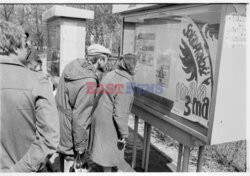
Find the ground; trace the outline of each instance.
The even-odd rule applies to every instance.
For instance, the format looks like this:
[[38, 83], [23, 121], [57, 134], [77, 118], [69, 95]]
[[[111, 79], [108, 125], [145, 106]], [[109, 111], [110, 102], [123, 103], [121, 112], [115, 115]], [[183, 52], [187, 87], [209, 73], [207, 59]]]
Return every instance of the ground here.
[[[203, 172], [246, 172], [246, 141], [237, 141], [237, 142], [221, 144], [219, 145], [207, 146], [205, 147], [204, 158], [202, 169]], [[167, 164], [171, 162], [176, 166], [178, 155], [178, 142], [164, 134], [158, 130], [153, 127], [151, 135], [151, 145], [149, 163], [149, 172], [170, 172], [170, 168], [167, 167]], [[143, 130], [143, 120], [139, 120], [139, 124], [138, 131], [139, 135], [137, 149], [137, 164], [135, 170], [138, 171], [144, 171], [140, 168], [141, 164]], [[129, 120], [130, 132], [129, 141], [125, 151], [125, 158], [131, 165], [133, 138], [133, 131], [132, 131], [134, 123], [132, 115]], [[191, 149], [191, 152], [189, 164], [189, 171], [194, 172], [196, 171], [197, 155], [198, 151], [198, 147], [196, 147]]]
[[[150, 152], [150, 157], [149, 168], [148, 172], [171, 172], [171, 170], [165, 165], [170, 162], [171, 162], [168, 158], [164, 157], [161, 153], [154, 148], [151, 147]], [[143, 169], [141, 169], [142, 160], [142, 156], [143, 144], [142, 138], [138, 138], [137, 150], [136, 165], [135, 170], [138, 172], [143, 172]], [[125, 155], [125, 159], [131, 166], [132, 158], [133, 138], [133, 132], [134, 131], [130, 130], [130, 133], [127, 146], [126, 145]]]

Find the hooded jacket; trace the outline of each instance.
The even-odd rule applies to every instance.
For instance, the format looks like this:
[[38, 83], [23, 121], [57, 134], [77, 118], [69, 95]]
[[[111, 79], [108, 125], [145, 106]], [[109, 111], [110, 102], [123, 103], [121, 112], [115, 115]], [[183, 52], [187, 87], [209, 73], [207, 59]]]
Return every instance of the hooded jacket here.
[[56, 100], [59, 114], [60, 124], [60, 136], [61, 134], [60, 142], [58, 148], [58, 152], [64, 154], [69, 155], [73, 155], [75, 151], [82, 151], [87, 148], [88, 140], [88, 127], [90, 123], [90, 119], [89, 117], [93, 104], [95, 94], [91, 94], [87, 93], [87, 83], [94, 83], [94, 89], [96, 89], [97, 79], [94, 66], [88, 63], [82, 59], [76, 59], [68, 64], [65, 68], [63, 72], [59, 81], [58, 88], [56, 96]]

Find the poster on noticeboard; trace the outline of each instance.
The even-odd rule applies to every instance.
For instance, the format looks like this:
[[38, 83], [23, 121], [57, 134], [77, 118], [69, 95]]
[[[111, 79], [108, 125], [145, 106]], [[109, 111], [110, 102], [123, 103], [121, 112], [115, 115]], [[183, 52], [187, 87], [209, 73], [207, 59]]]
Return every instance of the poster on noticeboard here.
[[[210, 105], [211, 107], [211, 99], [213, 88], [214, 71], [213, 70], [216, 58], [217, 46], [218, 40], [219, 24], [198, 23], [188, 16], [174, 16], [170, 23], [157, 23], [153, 25], [142, 24], [135, 26], [135, 52], [138, 54], [140, 63], [140, 69], [135, 76], [135, 81], [138, 86], [143, 85], [161, 85], [162, 91], [158, 92], [158, 95], [173, 101], [173, 105], [171, 112], [191, 121], [196, 122], [208, 128]], [[147, 90], [147, 86], [142, 86], [139, 87]], [[128, 42], [125, 38], [125, 43]]]
[[184, 17], [182, 25], [181, 35], [179, 47], [179, 57], [177, 60], [177, 70], [180, 70], [176, 73], [178, 76], [178, 81], [176, 84], [176, 96], [174, 100], [174, 107], [172, 108], [172, 112], [190, 120], [195, 122], [199, 122], [202, 126], [208, 127], [210, 107], [214, 81], [213, 68], [213, 64], [212, 64], [215, 60], [218, 40], [214, 35], [210, 33], [208, 24], [204, 24], [198, 27], [193, 21], [190, 17]]

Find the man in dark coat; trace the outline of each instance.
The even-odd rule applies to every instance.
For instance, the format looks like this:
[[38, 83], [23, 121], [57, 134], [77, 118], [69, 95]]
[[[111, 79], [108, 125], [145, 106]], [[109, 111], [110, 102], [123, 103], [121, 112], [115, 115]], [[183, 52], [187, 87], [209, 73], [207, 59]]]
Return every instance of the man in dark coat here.
[[93, 104], [95, 94], [89, 94], [87, 91], [87, 84], [91, 83], [95, 90], [97, 85], [98, 79], [97, 71], [104, 71], [104, 69], [108, 59], [108, 56], [112, 54], [108, 49], [98, 44], [88, 46], [86, 60], [82, 59], [77, 59], [69, 63], [65, 68], [60, 78], [57, 91], [56, 98], [60, 120], [60, 134], [61, 136], [58, 151], [60, 154], [60, 158], [64, 163], [63, 165], [61, 161], [61, 170], [68, 172], [73, 163], [76, 154], [80, 153], [84, 153], [87, 148], [88, 144], [88, 139], [89, 135], [88, 131], [88, 127], [90, 123], [90, 119], [89, 117]]
[[0, 172], [4, 171], [8, 172], [12, 171], [17, 172], [35, 172], [40, 171], [44, 168], [46, 163], [51, 155], [56, 152], [56, 149], [59, 143], [59, 119], [55, 102], [50, 84], [46, 76], [45, 77], [42, 73], [30, 71], [23, 63], [27, 56], [27, 49], [25, 46], [25, 41], [24, 32], [22, 28], [8, 22], [0, 22], [0, 60], [1, 76], [0, 80], [1, 90], [0, 94], [1, 96], [1, 121], [0, 168]]

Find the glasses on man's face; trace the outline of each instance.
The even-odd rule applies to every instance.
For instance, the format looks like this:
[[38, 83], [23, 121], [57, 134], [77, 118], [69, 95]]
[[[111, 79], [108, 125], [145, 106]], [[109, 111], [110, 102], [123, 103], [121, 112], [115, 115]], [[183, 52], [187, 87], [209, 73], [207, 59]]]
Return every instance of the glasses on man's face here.
[[29, 44], [28, 46], [27, 39], [27, 38], [28, 37], [24, 36], [24, 40], [21, 41], [25, 44], [24, 45], [23, 44], [24, 48], [28, 48]]

